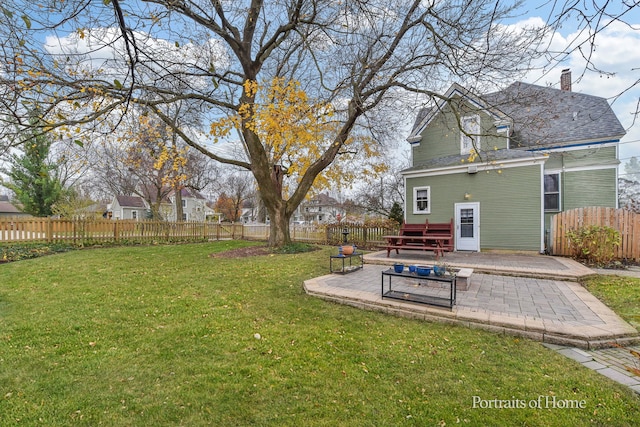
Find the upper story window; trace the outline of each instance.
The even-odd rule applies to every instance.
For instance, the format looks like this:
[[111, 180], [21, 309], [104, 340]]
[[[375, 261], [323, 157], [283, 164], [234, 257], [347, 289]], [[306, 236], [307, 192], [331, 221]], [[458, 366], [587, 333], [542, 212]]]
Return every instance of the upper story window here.
[[461, 155], [470, 154], [472, 149], [479, 152], [480, 146], [480, 115], [473, 115], [471, 116], [465, 116], [461, 118], [462, 129], [460, 133], [461, 137], [460, 149]]
[[545, 211], [560, 211], [560, 173], [554, 173], [550, 174], [544, 174], [544, 207]]
[[182, 199], [181, 202], [183, 208], [186, 207], [186, 200]]
[[426, 214], [430, 213], [430, 187], [414, 187], [413, 192], [413, 214]]

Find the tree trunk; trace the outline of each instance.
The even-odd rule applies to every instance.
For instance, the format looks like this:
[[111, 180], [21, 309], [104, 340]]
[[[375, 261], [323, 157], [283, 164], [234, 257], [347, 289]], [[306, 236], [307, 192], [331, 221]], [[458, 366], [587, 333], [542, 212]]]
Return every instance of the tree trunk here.
[[177, 186], [175, 188], [174, 186], [175, 194], [175, 201], [176, 213], [176, 217], [175, 221], [178, 222], [183, 221], [183, 212], [184, 214], [182, 203], [181, 187]]
[[269, 210], [270, 214], [270, 226], [269, 247], [280, 247], [291, 243], [291, 240], [289, 227], [291, 215], [286, 213], [284, 206], [278, 206]]

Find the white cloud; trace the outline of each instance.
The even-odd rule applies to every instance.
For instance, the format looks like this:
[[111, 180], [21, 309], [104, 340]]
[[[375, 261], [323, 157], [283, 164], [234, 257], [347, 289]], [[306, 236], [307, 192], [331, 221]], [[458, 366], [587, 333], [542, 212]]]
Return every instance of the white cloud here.
[[[640, 86], [640, 48], [640, 31], [622, 22], [612, 22], [596, 35], [593, 52], [590, 43], [583, 44], [583, 50], [571, 49], [587, 39], [587, 32], [573, 32], [564, 35], [554, 31], [541, 45], [548, 48], [552, 52], [565, 52], [565, 55], [558, 54], [555, 58], [562, 61], [550, 64], [545, 61], [537, 61], [538, 69], [527, 74], [524, 80], [535, 84], [559, 87], [561, 69], [571, 68], [573, 80], [572, 91], [580, 92], [607, 98], [618, 118], [627, 131], [627, 135], [621, 140], [620, 157], [622, 161], [632, 156], [640, 157], [640, 123], [634, 123], [634, 115], [636, 111]], [[530, 17], [513, 25], [517, 26], [538, 24], [544, 21], [540, 17]], [[587, 63], [586, 56], [592, 64]]]

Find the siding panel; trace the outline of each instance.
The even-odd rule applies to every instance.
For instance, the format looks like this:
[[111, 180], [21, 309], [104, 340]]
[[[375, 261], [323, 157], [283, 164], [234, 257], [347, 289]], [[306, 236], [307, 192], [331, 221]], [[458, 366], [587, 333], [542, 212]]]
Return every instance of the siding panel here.
[[[540, 182], [541, 166], [537, 165], [484, 172], [476, 174], [461, 173], [449, 175], [415, 178], [407, 178], [406, 218], [408, 223], [422, 223], [428, 218], [430, 222], [443, 222], [448, 221], [455, 216], [455, 203], [472, 202], [480, 202], [480, 233], [482, 249], [507, 249], [540, 251], [541, 247], [541, 193]], [[431, 214], [413, 215], [413, 186], [431, 186]], [[470, 194], [470, 199], [464, 200], [465, 193]]]

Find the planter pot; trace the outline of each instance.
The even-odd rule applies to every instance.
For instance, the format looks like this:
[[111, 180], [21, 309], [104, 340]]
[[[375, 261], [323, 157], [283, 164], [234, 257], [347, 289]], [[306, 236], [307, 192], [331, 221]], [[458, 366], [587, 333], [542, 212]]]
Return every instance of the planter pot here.
[[418, 266], [416, 269], [416, 272], [418, 276], [429, 276], [431, 272], [431, 268], [427, 267]]
[[398, 263], [397, 263], [393, 265], [394, 271], [397, 273], [402, 273], [404, 269], [404, 264]]
[[447, 269], [443, 266], [434, 266], [434, 274], [437, 276], [442, 276], [445, 274], [446, 270]]
[[342, 246], [342, 253], [345, 255], [352, 255], [354, 252], [354, 246], [350, 246], [344, 245], [346, 246]]

